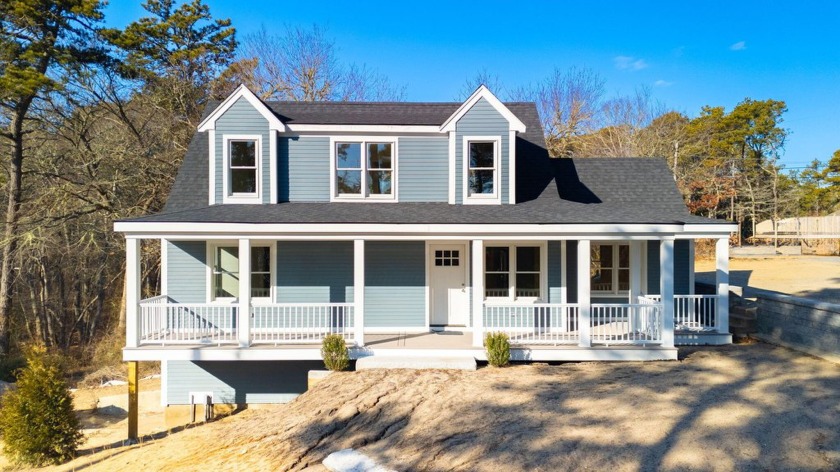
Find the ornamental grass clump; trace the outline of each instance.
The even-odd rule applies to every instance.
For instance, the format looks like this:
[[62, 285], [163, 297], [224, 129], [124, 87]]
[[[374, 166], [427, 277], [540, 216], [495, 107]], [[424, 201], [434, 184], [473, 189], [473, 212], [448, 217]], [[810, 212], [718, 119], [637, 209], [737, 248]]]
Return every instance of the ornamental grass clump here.
[[510, 343], [508, 335], [502, 332], [492, 332], [485, 335], [484, 344], [488, 362], [491, 366], [498, 367], [502, 367], [509, 364], [510, 358]]
[[326, 368], [332, 371], [341, 371], [346, 370], [349, 366], [349, 351], [342, 336], [338, 334], [330, 334], [325, 337], [322, 343], [321, 354]]
[[19, 371], [17, 378], [17, 389], [7, 392], [0, 401], [0, 433], [3, 443], [3, 451], [8, 458], [19, 465], [38, 466], [62, 463], [74, 457], [83, 437], [79, 421], [73, 409], [73, 401], [57, 357], [49, 355], [44, 347], [32, 347], [26, 355], [27, 366]]

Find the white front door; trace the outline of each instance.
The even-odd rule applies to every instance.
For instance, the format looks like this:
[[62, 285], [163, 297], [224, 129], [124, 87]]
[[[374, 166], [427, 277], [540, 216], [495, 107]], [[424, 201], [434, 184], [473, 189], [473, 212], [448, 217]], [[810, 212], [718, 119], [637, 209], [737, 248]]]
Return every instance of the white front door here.
[[430, 275], [429, 279], [430, 293], [431, 325], [455, 325], [466, 326], [468, 318], [469, 300], [466, 287], [469, 264], [465, 244], [432, 244], [430, 248]]

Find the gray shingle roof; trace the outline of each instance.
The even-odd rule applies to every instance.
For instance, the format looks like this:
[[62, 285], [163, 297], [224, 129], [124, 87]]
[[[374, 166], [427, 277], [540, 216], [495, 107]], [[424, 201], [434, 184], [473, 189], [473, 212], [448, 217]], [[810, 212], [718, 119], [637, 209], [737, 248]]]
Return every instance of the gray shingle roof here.
[[[375, 204], [290, 202], [271, 205], [208, 205], [207, 133], [197, 133], [190, 145], [163, 213], [128, 220], [139, 222], [299, 223], [486, 224], [581, 224], [624, 223], [663, 224], [717, 224], [726, 222], [689, 215], [670, 172], [663, 159], [634, 158], [549, 159], [536, 109], [533, 103], [508, 103], [509, 109], [526, 124], [527, 131], [517, 136], [517, 205], [467, 206], [442, 203], [391, 203]], [[268, 104], [283, 121], [312, 124], [391, 124], [414, 125], [440, 124], [459, 108], [459, 103], [313, 103], [269, 102]]]

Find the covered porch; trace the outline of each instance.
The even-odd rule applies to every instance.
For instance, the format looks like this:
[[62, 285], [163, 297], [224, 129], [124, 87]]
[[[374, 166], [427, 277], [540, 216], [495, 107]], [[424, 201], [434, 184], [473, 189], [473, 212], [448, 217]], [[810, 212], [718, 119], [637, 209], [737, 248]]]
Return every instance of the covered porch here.
[[[414, 240], [423, 247], [422, 273], [416, 277], [416, 290], [409, 292], [372, 290], [383, 274], [375, 262], [383, 258], [381, 240], [351, 239], [334, 240], [347, 248], [347, 296], [340, 301], [298, 302], [282, 296], [290, 290], [277, 282], [283, 260], [272, 253], [267, 264], [251, 257], [236, 258], [236, 294], [252, 294], [248, 297], [212, 297], [212, 279], [218, 276], [209, 255], [212, 240], [206, 239], [204, 267], [208, 281], [205, 301], [185, 301], [168, 290], [161, 295], [140, 300], [140, 238], [127, 237], [127, 360], [147, 360], [156, 355], [169, 358], [178, 350], [205, 359], [213, 349], [223, 358], [241, 358], [245, 349], [256, 359], [320, 359], [319, 346], [326, 334], [338, 334], [346, 340], [354, 356], [411, 354], [418, 355], [429, 350], [469, 353], [481, 360], [483, 339], [487, 332], [504, 332], [510, 336], [514, 359], [552, 360], [649, 359], [643, 350], [670, 351], [664, 358], [676, 358], [675, 345], [727, 341], [728, 335], [728, 239], [718, 235], [716, 247], [717, 279], [715, 294], [693, 294], [693, 262], [690, 269], [688, 293], [675, 293], [675, 236], [616, 236], [590, 235], [548, 239], [450, 238]], [[457, 264], [465, 270], [462, 284], [456, 279], [445, 296], [437, 296], [436, 262], [445, 267], [446, 257], [435, 249], [455, 243], [464, 249]], [[424, 318], [413, 326], [383, 326], [381, 318], [370, 315], [384, 303], [392, 310], [401, 304], [412, 304]], [[251, 254], [254, 247], [284, 248], [287, 239], [263, 236], [234, 239], [238, 254]], [[621, 245], [615, 264], [595, 267], [593, 245]], [[487, 248], [509, 247], [505, 277], [500, 277]], [[533, 267], [517, 266], [516, 252], [519, 247], [540, 248]], [[456, 323], [438, 324], [435, 317], [440, 300], [448, 302]], [[613, 281], [612, 293], [599, 286], [607, 274]], [[683, 237], [691, 251], [688, 260], [693, 260], [693, 237]], [[185, 282], [170, 275], [167, 289]], [[510, 289], [501, 294], [499, 280], [505, 280]], [[395, 260], [396, 267], [408, 270], [408, 262]]]

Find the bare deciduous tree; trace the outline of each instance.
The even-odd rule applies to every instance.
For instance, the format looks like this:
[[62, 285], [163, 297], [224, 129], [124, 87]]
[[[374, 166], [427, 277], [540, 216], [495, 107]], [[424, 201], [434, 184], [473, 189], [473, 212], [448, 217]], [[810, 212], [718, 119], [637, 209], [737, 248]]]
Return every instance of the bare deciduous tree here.
[[287, 27], [281, 34], [271, 34], [264, 29], [245, 37], [239, 55], [238, 70], [228, 72], [227, 76], [236, 78], [250, 88], [263, 100], [312, 101], [397, 101], [403, 99], [405, 89], [392, 86], [385, 76], [363, 65], [345, 64], [339, 61], [335, 43], [321, 27], [313, 26], [310, 30], [302, 27]]

